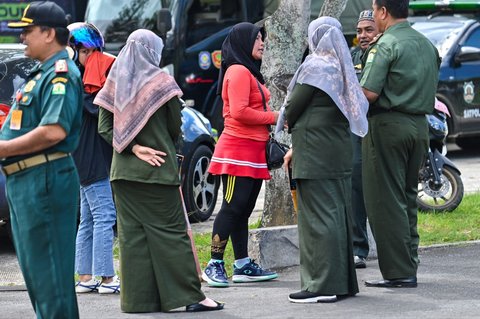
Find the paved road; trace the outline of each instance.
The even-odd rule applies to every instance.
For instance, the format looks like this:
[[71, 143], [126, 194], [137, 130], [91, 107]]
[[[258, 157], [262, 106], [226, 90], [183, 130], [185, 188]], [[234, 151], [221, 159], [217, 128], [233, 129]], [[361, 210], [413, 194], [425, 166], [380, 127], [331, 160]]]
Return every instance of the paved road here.
[[[120, 299], [118, 295], [83, 294], [78, 296], [81, 318], [89, 319], [98, 318], [106, 319], [115, 318], [264, 318], [364, 318], [372, 319], [405, 318], [437, 319], [442, 318], [480, 318], [480, 273], [478, 263], [480, 252], [480, 242], [467, 245], [440, 247], [420, 251], [419, 288], [393, 289], [369, 288], [364, 286], [365, 280], [377, 279], [380, 277], [376, 260], [367, 261], [368, 268], [357, 271], [360, 292], [355, 298], [348, 298], [332, 304], [318, 304], [302, 305], [289, 303], [287, 299], [288, 294], [299, 290], [299, 267], [293, 267], [282, 270], [278, 279], [267, 283], [237, 284], [229, 288], [209, 288], [204, 285], [203, 291], [214, 299], [224, 301], [226, 305], [224, 311], [198, 314], [184, 313], [182, 309], [168, 315], [159, 313], [153, 314], [122, 314], [119, 307]], [[16, 319], [33, 318], [33, 313], [26, 291], [5, 291], [0, 291], [0, 318]]]

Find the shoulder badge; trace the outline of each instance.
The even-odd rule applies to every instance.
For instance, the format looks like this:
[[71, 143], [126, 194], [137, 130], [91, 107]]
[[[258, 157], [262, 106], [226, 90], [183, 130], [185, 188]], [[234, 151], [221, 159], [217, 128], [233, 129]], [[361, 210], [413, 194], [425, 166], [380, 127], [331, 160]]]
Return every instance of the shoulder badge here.
[[53, 85], [52, 94], [53, 95], [65, 95], [66, 90], [65, 88], [65, 84], [61, 83], [56, 83]]
[[368, 55], [366, 61], [366, 63], [368, 63], [372, 62], [377, 51], [377, 49], [375, 48], [371, 48], [373, 49], [369, 50]]
[[62, 83], [67, 83], [68, 81], [69, 80], [63, 77], [57, 77], [55, 78], [50, 82], [53, 84], [61, 82]]
[[55, 72], [58, 73], [64, 73], [68, 72], [68, 68], [67, 61], [64, 59], [60, 59], [55, 62]]
[[31, 80], [25, 85], [24, 90], [24, 92], [29, 93], [27, 92], [31, 92], [36, 84], [36, 81], [32, 80]]

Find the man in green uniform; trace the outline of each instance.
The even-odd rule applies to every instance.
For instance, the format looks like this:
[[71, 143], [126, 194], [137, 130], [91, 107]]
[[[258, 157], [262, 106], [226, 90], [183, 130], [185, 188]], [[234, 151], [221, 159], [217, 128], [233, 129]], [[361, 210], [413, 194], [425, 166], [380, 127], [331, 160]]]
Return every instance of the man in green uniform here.
[[[367, 216], [364, 203], [362, 181], [362, 138], [352, 133], [351, 136], [353, 148], [352, 190], [352, 234], [355, 268], [366, 268], [366, 261], [369, 251], [369, 247], [367, 229]], [[374, 21], [372, 10], [365, 10], [360, 13], [358, 20], [356, 29], [357, 35], [358, 46], [352, 53], [352, 59], [359, 82], [362, 74], [362, 56], [368, 48], [370, 43], [379, 32]]]
[[418, 182], [418, 171], [426, 155], [428, 144], [428, 126], [425, 115], [433, 111], [435, 95], [438, 79], [439, 56], [437, 50], [430, 41], [412, 28], [407, 20], [409, 0], [373, 0], [374, 19], [379, 31], [384, 33], [372, 46], [368, 52], [361, 82], [365, 94], [370, 103], [369, 116], [369, 131], [363, 142], [363, 182], [365, 203], [368, 216], [377, 247], [379, 265], [384, 280], [366, 281], [366, 286], [383, 287], [417, 287], [418, 250], [419, 238], [417, 230], [417, 206], [416, 201]]
[[26, 7], [21, 21], [9, 23], [9, 27], [23, 28], [20, 38], [26, 46], [25, 55], [41, 62], [32, 69], [25, 83], [16, 94], [16, 98], [0, 134], [0, 155], [6, 180], [7, 197], [9, 204], [14, 242], [19, 262], [26, 284], [32, 304], [38, 318], [78, 318], [78, 310], [74, 286], [74, 261], [76, 222], [79, 188], [78, 174], [70, 154], [77, 146], [80, 131], [82, 106], [82, 86], [80, 73], [65, 49], [69, 36], [67, 19], [63, 10], [53, 2], [45, 1], [33, 2]]

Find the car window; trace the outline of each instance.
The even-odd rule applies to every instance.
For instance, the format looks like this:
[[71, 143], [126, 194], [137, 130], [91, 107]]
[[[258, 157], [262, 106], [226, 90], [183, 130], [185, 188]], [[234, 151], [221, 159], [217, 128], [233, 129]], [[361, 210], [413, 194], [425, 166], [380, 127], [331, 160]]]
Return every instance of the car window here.
[[0, 47], [0, 103], [10, 105], [12, 104], [15, 93], [24, 82], [30, 70], [36, 62], [28, 58], [23, 55], [23, 50], [11, 49], [5, 50]]
[[439, 52], [440, 57], [444, 57], [445, 55], [456, 41], [464, 28], [465, 24], [465, 20], [460, 20], [456, 21], [425, 21], [415, 22], [412, 27], [426, 36], [436, 47]]
[[464, 46], [468, 46], [473, 47], [480, 48], [480, 28], [477, 28], [470, 34], [463, 45]]

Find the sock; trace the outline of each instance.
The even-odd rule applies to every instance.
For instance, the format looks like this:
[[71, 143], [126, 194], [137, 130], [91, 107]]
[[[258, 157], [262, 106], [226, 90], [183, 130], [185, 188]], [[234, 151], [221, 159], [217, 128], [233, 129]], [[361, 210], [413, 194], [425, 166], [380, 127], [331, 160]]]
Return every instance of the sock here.
[[211, 260], [207, 263], [210, 264], [211, 264], [215, 262], [221, 263], [225, 262], [223, 260], [215, 259], [209, 259]]
[[250, 259], [249, 257], [245, 257], [245, 258], [235, 260], [234, 265], [235, 263], [236, 268], [240, 268], [249, 263], [250, 263]]

